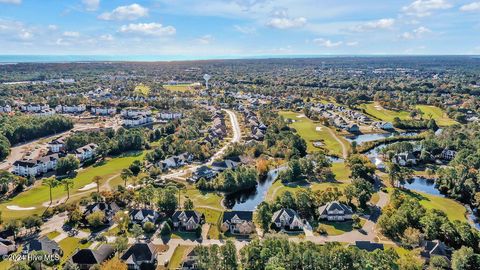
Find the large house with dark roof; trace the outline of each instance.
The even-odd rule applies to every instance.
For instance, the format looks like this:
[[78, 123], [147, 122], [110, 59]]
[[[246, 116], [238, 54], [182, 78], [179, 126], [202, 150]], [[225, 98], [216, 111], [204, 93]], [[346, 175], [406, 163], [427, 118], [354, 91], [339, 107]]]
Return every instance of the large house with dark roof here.
[[94, 158], [95, 154], [95, 149], [98, 148], [98, 145], [93, 143], [91, 143], [77, 149], [73, 151], [75, 155], [79, 160], [81, 162]]
[[217, 174], [217, 171], [214, 170], [206, 166], [202, 166], [198, 168], [192, 173], [191, 179], [192, 182], [196, 182], [202, 178], [206, 179], [207, 180], [214, 178]]
[[330, 202], [323, 206], [319, 207], [318, 211], [320, 218], [321, 219], [325, 219], [329, 221], [340, 221], [351, 220], [352, 218], [353, 213], [354, 215], [352, 208], [344, 204], [337, 201], [332, 201], [334, 202]]
[[48, 172], [56, 169], [57, 163], [59, 158], [59, 154], [53, 154], [45, 156], [35, 159], [24, 159], [18, 160], [13, 163], [13, 172], [14, 174], [26, 177], [31, 176], [37, 176]]
[[380, 243], [376, 243], [368, 241], [355, 241], [355, 246], [360, 249], [363, 250], [370, 252], [371, 252], [378, 249], [383, 250], [384, 250], [384, 245]]
[[283, 208], [273, 213], [272, 219], [272, 223], [276, 226], [275, 227], [279, 229], [292, 230], [303, 230], [304, 224], [302, 220], [298, 214], [292, 209], [287, 208]]
[[438, 240], [435, 240], [431, 241], [424, 241], [421, 247], [422, 251], [420, 253], [421, 257], [423, 257], [427, 262], [434, 256], [440, 256], [444, 257], [449, 260], [451, 259], [452, 251], [450, 248], [445, 245], [442, 241]]
[[121, 256], [121, 260], [122, 260], [127, 264], [128, 268], [132, 270], [147, 269], [154, 269], [157, 262], [157, 252], [154, 243], [135, 243]]
[[105, 215], [105, 225], [110, 224], [113, 222], [113, 218], [116, 212], [120, 211], [120, 207], [114, 202], [110, 203], [100, 202], [96, 203], [94, 203], [89, 205], [85, 207], [85, 210], [83, 214], [85, 221], [87, 216], [95, 212], [100, 211], [104, 213]]
[[203, 224], [205, 218], [204, 215], [196, 211], [190, 210], [184, 210], [182, 211], [177, 211], [173, 214], [172, 219], [173, 225], [175, 229], [185, 230], [187, 231], [191, 231], [195, 230]]
[[154, 210], [148, 209], [132, 209], [129, 213], [130, 220], [135, 223], [139, 224], [143, 224], [147, 222], [156, 223], [159, 217], [159, 213]]
[[114, 249], [112, 246], [104, 244], [95, 250], [89, 249], [81, 249], [76, 252], [71, 258], [72, 263], [76, 264], [80, 270], [88, 270], [95, 265], [100, 264], [114, 256]]
[[58, 255], [59, 257], [63, 256], [63, 252], [58, 243], [52, 240], [45, 236], [42, 237], [34, 239], [25, 244], [23, 250], [29, 252], [38, 251], [42, 251], [50, 255]]
[[15, 252], [17, 249], [16, 245], [14, 241], [0, 238], [0, 256], [2, 256]]
[[228, 212], [224, 212], [223, 217], [221, 228], [224, 233], [228, 231], [233, 234], [250, 234], [255, 232], [255, 226], [253, 223], [253, 211], [230, 211]]
[[185, 256], [187, 257], [183, 260], [182, 265], [180, 269], [183, 270], [191, 270], [198, 269], [197, 262], [198, 256], [196, 252], [196, 248], [194, 248]]

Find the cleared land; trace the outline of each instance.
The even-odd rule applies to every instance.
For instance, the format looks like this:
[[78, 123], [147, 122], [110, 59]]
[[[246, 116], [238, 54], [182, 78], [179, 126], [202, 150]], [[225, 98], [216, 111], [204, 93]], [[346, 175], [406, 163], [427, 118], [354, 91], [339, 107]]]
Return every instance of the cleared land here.
[[[90, 193], [96, 191], [96, 189], [92, 189], [87, 191], [78, 191], [86, 185], [91, 183], [94, 176], [100, 176], [105, 181], [119, 173], [123, 168], [127, 168], [134, 160], [142, 160], [144, 156], [145, 152], [137, 152], [128, 154], [105, 161], [104, 164], [97, 166], [92, 166], [78, 172], [78, 174], [74, 179], [74, 186], [70, 191], [71, 201], [79, 200], [81, 197], [74, 194], [84, 194], [85, 197]], [[35, 214], [42, 214], [46, 207], [42, 206], [42, 204], [49, 201], [49, 188], [38, 182], [34, 187], [18, 195], [11, 199], [4, 201], [0, 204], [0, 210], [3, 214], [5, 220], [24, 218], [24, 217]], [[61, 199], [68, 195], [63, 186], [58, 186], [52, 190], [53, 203], [55, 203], [60, 199]], [[35, 209], [20, 211], [11, 210], [6, 207], [13, 205], [26, 208], [31, 207], [35, 207]]]
[[[343, 156], [343, 148], [350, 149], [350, 145], [346, 139], [340, 136], [335, 136], [335, 132], [329, 128], [320, 124], [321, 123], [316, 123], [299, 113], [287, 111], [280, 111], [279, 115], [283, 116], [284, 118], [293, 120], [290, 126], [295, 129], [300, 136], [307, 142], [307, 152], [311, 153], [319, 149], [313, 146], [313, 142], [320, 141], [323, 143], [325, 149], [329, 151], [332, 154], [339, 156]], [[319, 129], [316, 127], [320, 127]]]

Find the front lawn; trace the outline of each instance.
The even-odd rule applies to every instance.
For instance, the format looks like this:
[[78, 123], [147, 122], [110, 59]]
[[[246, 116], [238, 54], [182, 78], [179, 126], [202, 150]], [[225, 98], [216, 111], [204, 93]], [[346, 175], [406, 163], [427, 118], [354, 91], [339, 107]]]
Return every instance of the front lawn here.
[[178, 245], [175, 249], [169, 263], [168, 264], [168, 269], [177, 269], [180, 267], [184, 257], [186, 254], [191, 248], [190, 246]]
[[62, 258], [61, 263], [63, 263], [69, 259], [74, 253], [77, 249], [80, 249], [89, 247], [92, 243], [90, 242], [83, 244], [80, 243], [81, 239], [73, 237], [67, 237], [58, 243], [64, 254]]
[[[353, 221], [336, 222], [324, 221], [323, 221], [319, 224], [326, 230], [327, 234], [331, 236], [344, 234], [345, 233], [354, 230], [353, 225]], [[361, 218], [361, 222], [360, 223], [362, 227], [365, 223], [365, 220]]]

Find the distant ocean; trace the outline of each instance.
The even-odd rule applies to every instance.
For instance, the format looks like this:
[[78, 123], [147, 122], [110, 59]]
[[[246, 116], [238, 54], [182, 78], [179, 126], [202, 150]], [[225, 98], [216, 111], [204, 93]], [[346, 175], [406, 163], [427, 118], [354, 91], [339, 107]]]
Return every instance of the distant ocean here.
[[[241, 55], [215, 56], [195, 57], [189, 56], [155, 55], [0, 55], [0, 64], [19, 63], [56, 63], [79, 62], [120, 62], [124, 61], [129, 62], [144, 62], [167, 61], [184, 61], [230, 59], [257, 59], [280, 58], [324, 58], [347, 57], [422, 57], [422, 55], [271, 55], [249, 56]], [[480, 56], [469, 56], [465, 55], [457, 57], [469, 57], [477, 58]]]

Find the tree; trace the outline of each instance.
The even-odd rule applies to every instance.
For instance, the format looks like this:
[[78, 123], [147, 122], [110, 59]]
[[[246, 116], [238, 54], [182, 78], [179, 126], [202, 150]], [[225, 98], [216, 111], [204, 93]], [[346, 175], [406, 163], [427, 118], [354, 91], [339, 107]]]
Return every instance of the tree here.
[[49, 191], [50, 205], [52, 204], [52, 189], [57, 186], [58, 186], [59, 182], [56, 179], [52, 178], [47, 178], [43, 180], [42, 184], [49, 187]]
[[355, 178], [370, 179], [372, 178], [376, 168], [374, 164], [369, 160], [367, 156], [358, 154], [354, 154], [349, 157], [347, 161], [349, 166], [351, 170], [351, 178], [353, 179]]
[[139, 238], [142, 234], [143, 236], [144, 232], [141, 226], [137, 224], [134, 224], [131, 229], [131, 231], [132, 235], [136, 238]]
[[273, 214], [271, 209], [268, 203], [264, 202], [261, 202], [257, 208], [256, 222], [258, 223], [264, 232], [268, 232], [270, 227], [271, 219]]
[[140, 173], [141, 169], [141, 162], [139, 160], [135, 160], [135, 162], [134, 160], [130, 166], [129, 165], [129, 170], [131, 171], [134, 176], [136, 176]]
[[97, 192], [98, 193], [100, 193], [100, 182], [102, 179], [102, 177], [100, 176], [94, 176], [92, 180], [95, 184], [96, 182]]
[[461, 247], [460, 249], [453, 252], [452, 257], [452, 269], [455, 270], [473, 270], [478, 269], [478, 265], [480, 261], [479, 255], [474, 253], [473, 249], [469, 247]]
[[432, 256], [430, 259], [429, 266], [426, 268], [429, 270], [446, 270], [450, 269], [450, 263], [447, 258], [446, 258], [442, 256]]
[[128, 238], [124, 235], [120, 236], [118, 236], [115, 240], [114, 244], [116, 252], [118, 253], [122, 253], [124, 251], [128, 248]]
[[345, 191], [345, 193], [350, 202], [351, 198], [352, 200], [352, 196], [357, 199], [359, 203], [361, 208], [365, 209], [367, 205], [366, 206], [367, 203], [371, 198], [374, 191], [374, 188], [372, 184], [366, 180], [358, 178], [357, 179], [353, 179], [351, 184], [348, 185]]
[[123, 262], [117, 257], [113, 257], [113, 258], [101, 264], [100, 270], [109, 270], [113, 269], [118, 270], [126, 270], [128, 269], [127, 265]]
[[423, 268], [423, 262], [422, 260], [418, 258], [419, 257], [411, 252], [409, 253], [411, 254], [406, 254], [402, 255], [398, 261], [398, 265], [401, 270], [422, 270]]
[[27, 266], [29, 265], [25, 262], [21, 261], [20, 262], [16, 262], [8, 269], [11, 270], [31, 270], [30, 266]]
[[93, 227], [98, 227], [104, 225], [105, 217], [105, 213], [101, 211], [96, 211], [86, 217], [88, 224]]
[[161, 211], [162, 211], [169, 214], [173, 214], [175, 210], [176, 210], [178, 206], [178, 202], [175, 190], [175, 188], [171, 187], [167, 187], [159, 191], [159, 194], [158, 205]]
[[410, 248], [414, 248], [418, 247], [423, 239], [423, 236], [419, 230], [415, 228], [409, 227], [404, 231], [404, 235], [403, 235], [401, 240], [403, 245], [404, 245]]
[[65, 270], [80, 270], [80, 268], [74, 263], [69, 260], [64, 264], [62, 269]]
[[68, 215], [69, 219], [69, 222], [76, 224], [82, 220], [83, 216], [82, 212], [77, 208], [76, 207], [73, 211], [69, 211]]
[[169, 236], [172, 232], [171, 228], [168, 222], [165, 222], [161, 229], [160, 234], [163, 236]]
[[190, 198], [187, 198], [184, 203], [184, 209], [187, 210], [193, 210], [194, 207], [193, 202]]
[[237, 258], [236, 253], [236, 249], [234, 244], [231, 240], [227, 240], [225, 245], [224, 245], [220, 248], [220, 252], [222, 256], [222, 260], [221, 265], [222, 265], [222, 269], [238, 269]]
[[124, 182], [124, 187], [127, 187], [127, 183], [128, 179], [132, 177], [133, 175], [132, 171], [130, 169], [126, 168], [124, 168], [121, 172], [121, 177]]
[[155, 229], [155, 225], [151, 222], [146, 222], [143, 224], [143, 228], [145, 232], [149, 233], [154, 231]]
[[73, 179], [63, 179], [61, 182], [67, 192], [67, 200], [69, 200], [70, 194], [70, 189], [73, 188], [74, 184], [74, 183]]
[[79, 168], [80, 163], [78, 159], [73, 155], [66, 155], [68, 156], [59, 159], [57, 163], [56, 172], [57, 170], [57, 175], [69, 175]]
[[127, 229], [128, 225], [130, 222], [130, 218], [128, 214], [123, 211], [120, 211], [116, 212], [113, 218], [119, 229], [119, 232], [122, 233]]

